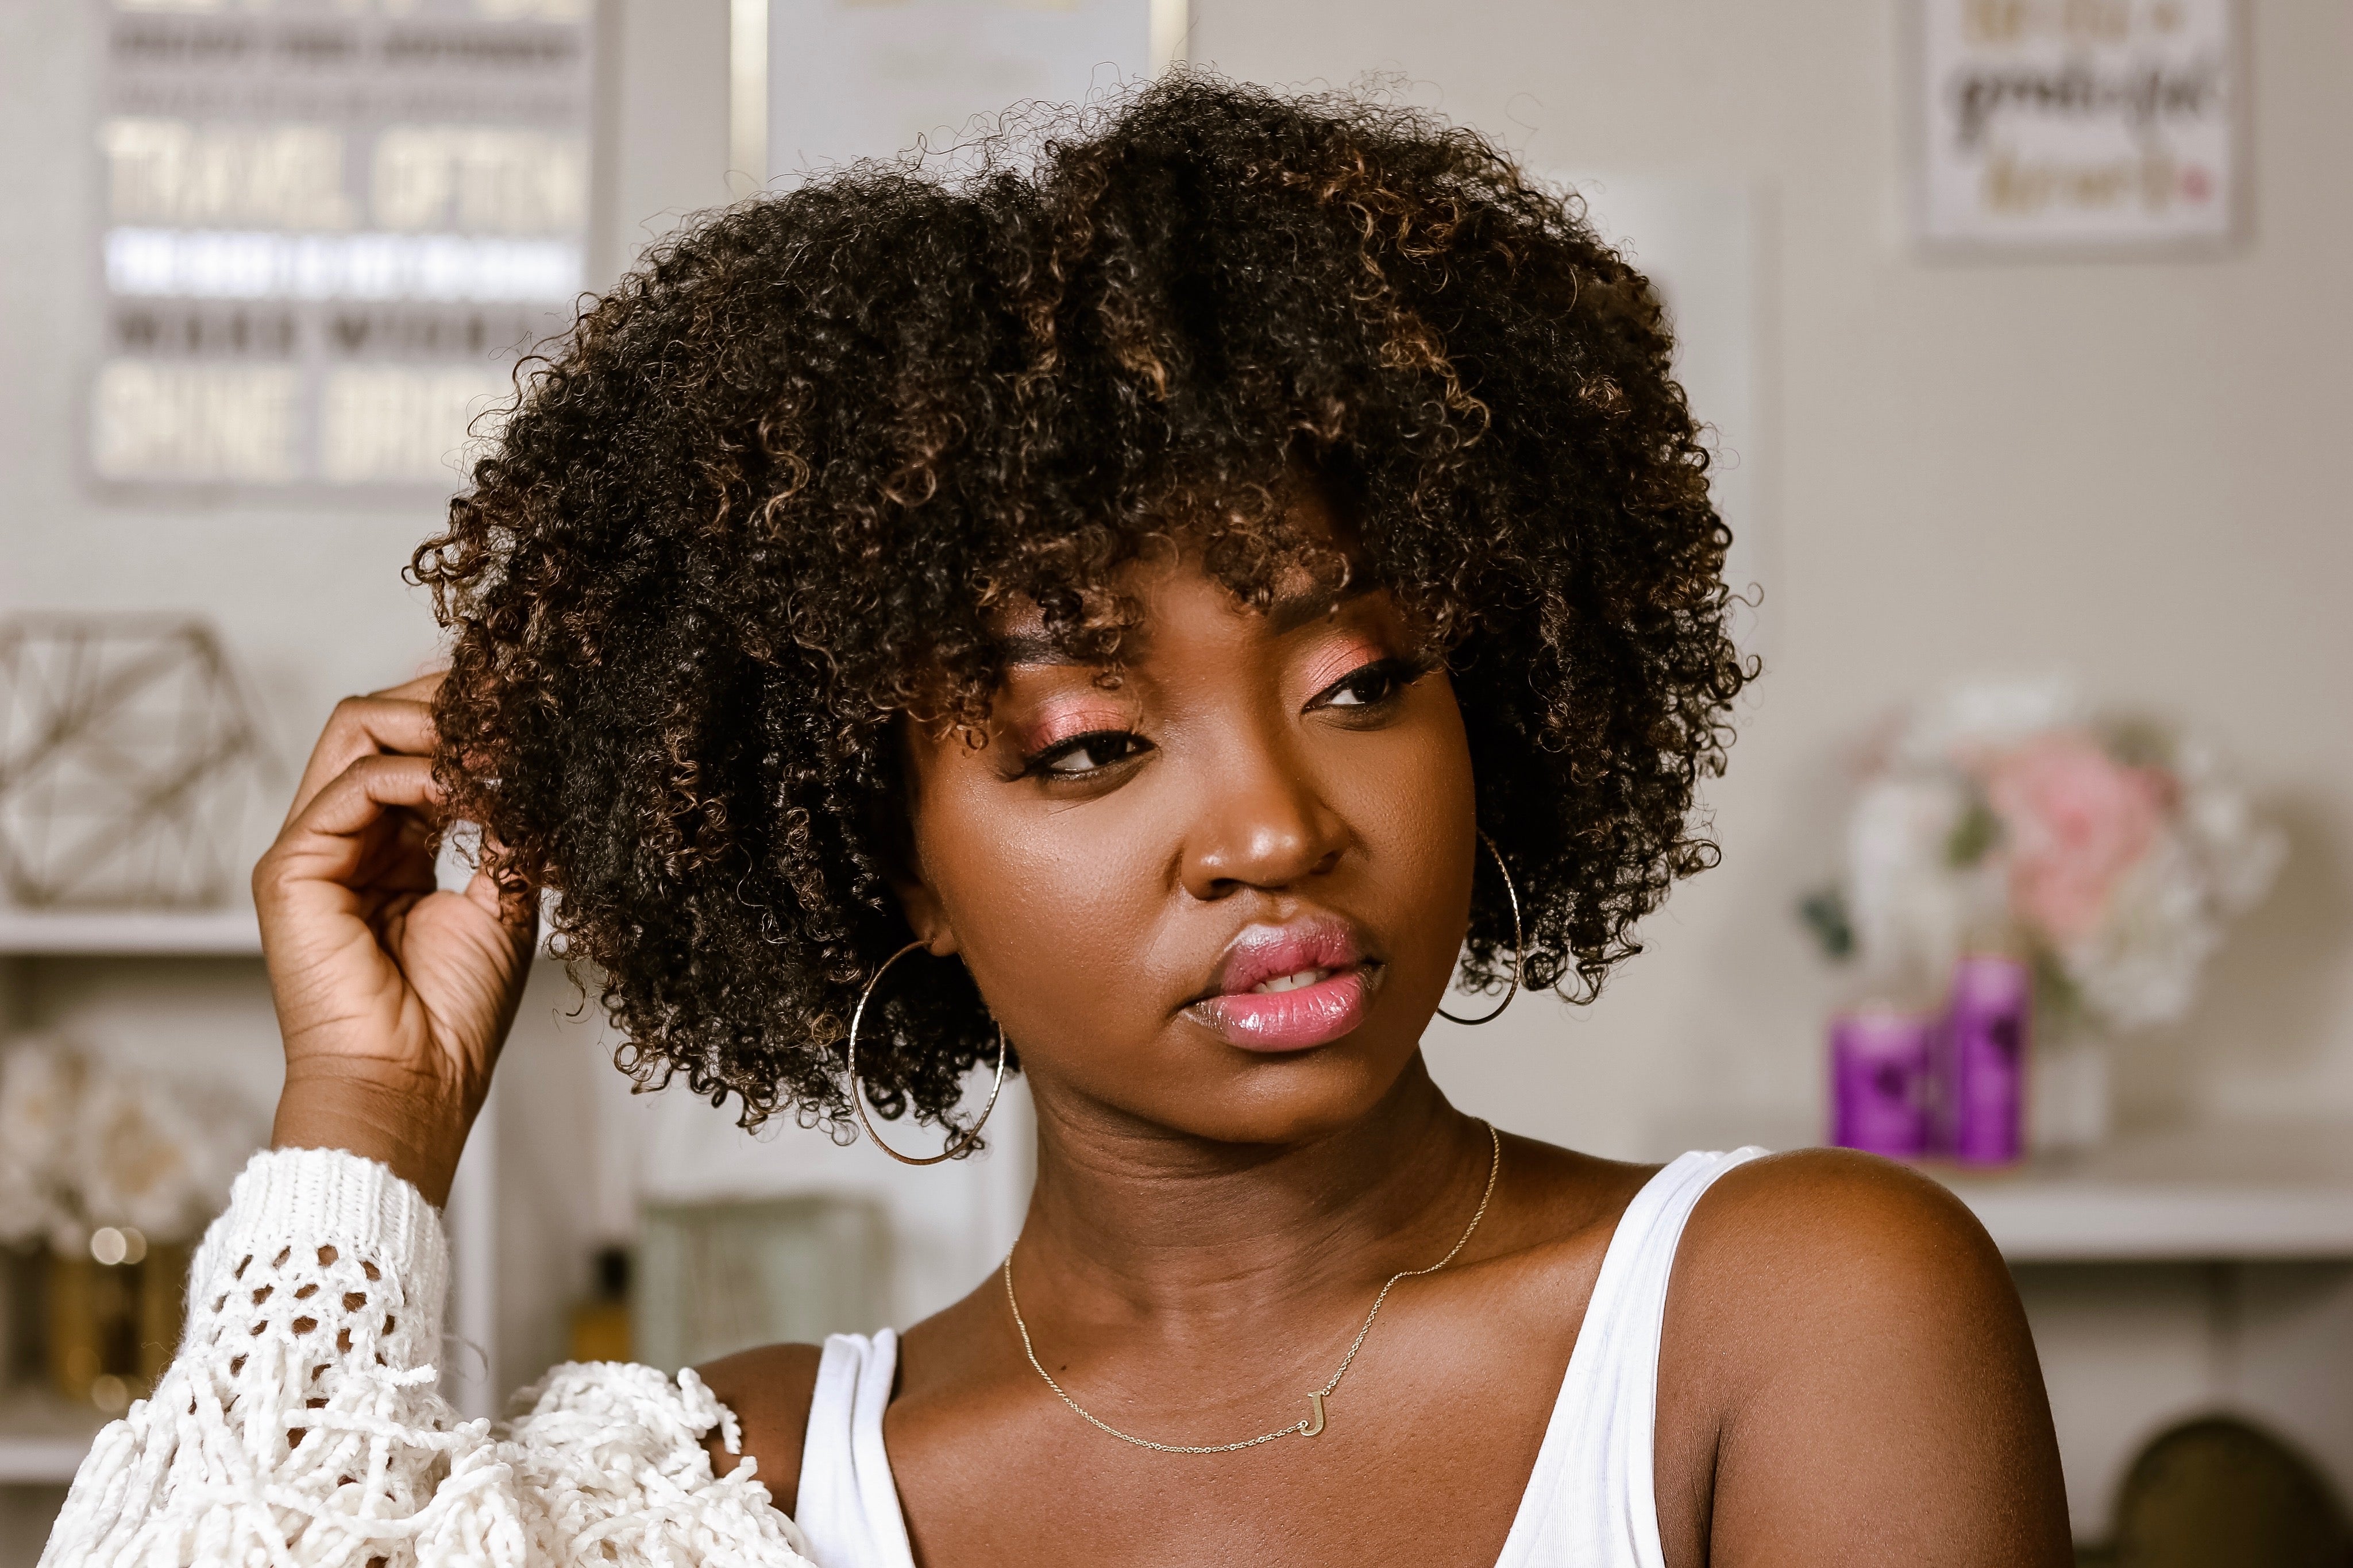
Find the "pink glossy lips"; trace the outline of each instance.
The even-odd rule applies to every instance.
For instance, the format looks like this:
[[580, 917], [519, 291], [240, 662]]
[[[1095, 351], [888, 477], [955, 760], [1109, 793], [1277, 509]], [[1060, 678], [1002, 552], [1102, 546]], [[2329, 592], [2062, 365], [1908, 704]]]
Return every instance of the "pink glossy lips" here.
[[1346, 923], [1324, 917], [1246, 929], [1226, 951], [1212, 992], [1188, 1005], [1187, 1014], [1233, 1045], [1247, 1049], [1272, 1052], [1305, 1049], [1349, 1034], [1363, 1021], [1381, 966], [1366, 960]]

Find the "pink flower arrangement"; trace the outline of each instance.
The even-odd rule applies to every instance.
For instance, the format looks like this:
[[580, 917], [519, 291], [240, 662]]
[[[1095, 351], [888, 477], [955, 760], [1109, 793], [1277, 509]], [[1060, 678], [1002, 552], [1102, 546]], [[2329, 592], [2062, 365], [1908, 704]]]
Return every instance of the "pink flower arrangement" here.
[[2005, 831], [2004, 850], [2011, 911], [2056, 946], [2081, 941], [2099, 927], [2119, 882], [2145, 858], [2161, 832], [2176, 788], [2163, 770], [2123, 763], [2083, 731], [2047, 731], [1995, 757], [1983, 776], [1987, 798]]
[[2198, 976], [2228, 921], [2261, 898], [2284, 855], [2282, 839], [2222, 776], [2206, 751], [2144, 724], [2105, 723], [2089, 714], [2066, 683], [2047, 681], [1968, 684], [1907, 715], [1863, 768], [1848, 826], [1844, 870], [1839, 884], [1807, 900], [1802, 910], [1829, 949], [1886, 975], [1940, 976], [1970, 947], [2000, 946], [2031, 958], [2059, 1016], [2079, 1015], [2107, 1029], [2126, 1030], [2179, 1018], [2193, 1001]]

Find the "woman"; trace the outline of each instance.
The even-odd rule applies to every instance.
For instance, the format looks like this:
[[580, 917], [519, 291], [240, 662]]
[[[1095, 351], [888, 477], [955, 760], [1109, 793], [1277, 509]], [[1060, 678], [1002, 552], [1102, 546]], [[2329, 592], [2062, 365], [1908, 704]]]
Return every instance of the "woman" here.
[[[1693, 1155], [1651, 1171], [1504, 1136], [1445, 1102], [1417, 1045], [1460, 964], [1471, 1016], [1533, 986], [1591, 995], [1671, 882], [1713, 857], [1689, 818], [1745, 676], [1725, 637], [1720, 526], [1654, 295], [1585, 225], [1474, 135], [1347, 100], [1300, 101], [1185, 76], [1018, 164], [994, 149], [955, 187], [872, 167], [722, 215], [670, 241], [579, 320], [416, 563], [455, 636], [449, 675], [342, 705], [255, 879], [289, 1065], [275, 1131], [195, 1265], [187, 1341], [155, 1396], [100, 1438], [56, 1533], [52, 1563], [774, 1563], [847, 1568], [1142, 1562], [1482, 1564], [2052, 1563], [2069, 1560], [2052, 1436], [2028, 1334], [1999, 1258], [1957, 1204], [1899, 1169], [1836, 1153]], [[558, 889], [569, 950], [595, 968], [639, 1079], [839, 1129], [913, 1117], [959, 1152], [982, 1131], [955, 1113], [969, 1073], [1026, 1072], [1039, 1119], [1036, 1196], [1012, 1257], [965, 1300], [906, 1331], [753, 1352], [670, 1381], [645, 1367], [560, 1367], [499, 1433], [457, 1424], [431, 1391], [443, 1273], [439, 1204], [515, 1005], [541, 889]], [[432, 890], [431, 823], [484, 823], [486, 862], [463, 895]]]

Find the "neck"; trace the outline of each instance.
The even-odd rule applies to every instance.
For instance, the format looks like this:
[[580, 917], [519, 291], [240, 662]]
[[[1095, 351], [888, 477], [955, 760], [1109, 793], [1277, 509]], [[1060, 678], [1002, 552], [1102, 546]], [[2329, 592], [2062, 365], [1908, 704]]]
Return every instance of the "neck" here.
[[1014, 1261], [1018, 1275], [1034, 1284], [1023, 1293], [1025, 1312], [1034, 1296], [1059, 1319], [1131, 1329], [1146, 1326], [1173, 1342], [1213, 1338], [1290, 1306], [1361, 1307], [1364, 1289], [1396, 1272], [1436, 1262], [1464, 1231], [1487, 1180], [1492, 1152], [1488, 1131], [1448, 1104], [1418, 1056], [1373, 1110], [1343, 1127], [1289, 1143], [1233, 1145], [1133, 1121], [1043, 1092], [1039, 1097], [1039, 1172], [1029, 1216]]

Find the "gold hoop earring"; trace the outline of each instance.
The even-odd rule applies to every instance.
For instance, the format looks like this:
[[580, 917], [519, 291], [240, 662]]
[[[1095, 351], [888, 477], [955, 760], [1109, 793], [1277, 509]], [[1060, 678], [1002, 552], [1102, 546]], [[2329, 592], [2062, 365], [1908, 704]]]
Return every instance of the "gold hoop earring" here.
[[864, 987], [854, 1010], [848, 1040], [847, 1054], [852, 1107], [868, 1138], [888, 1156], [906, 1165], [929, 1166], [949, 1160], [973, 1145], [997, 1103], [1005, 1080], [1007, 1048], [1001, 1024], [997, 1029], [998, 1058], [992, 1091], [978, 1121], [938, 1154], [923, 1158], [902, 1153], [883, 1141], [868, 1116], [856, 1067], [858, 1037], [864, 1012], [873, 991], [890, 967], [906, 954], [929, 944], [919, 939], [897, 951], [881, 965]]
[[1524, 933], [1521, 912], [1515, 888], [1499, 849], [1482, 828], [1478, 836], [1493, 858], [1504, 879], [1514, 920], [1514, 971], [1510, 986], [1503, 1002], [1488, 1015], [1476, 1018], [1459, 1017], [1440, 1006], [1438, 1016], [1458, 1025], [1475, 1026], [1493, 1022], [1510, 1005], [1521, 987]]

